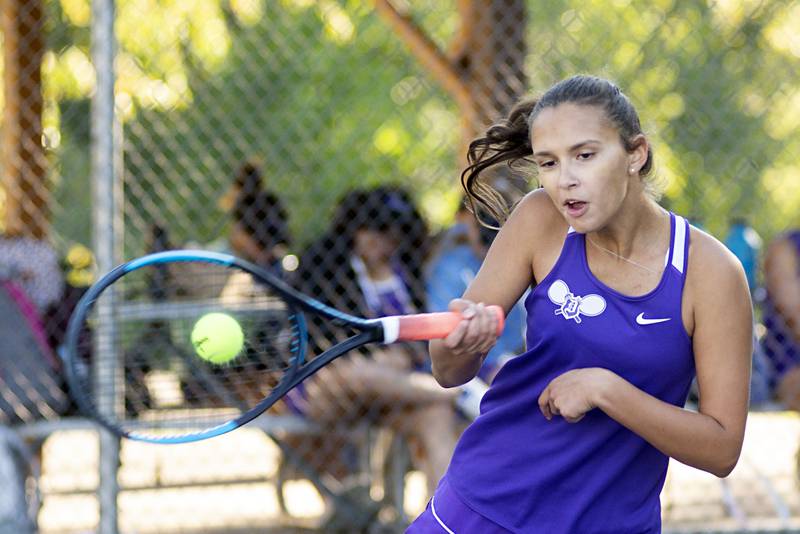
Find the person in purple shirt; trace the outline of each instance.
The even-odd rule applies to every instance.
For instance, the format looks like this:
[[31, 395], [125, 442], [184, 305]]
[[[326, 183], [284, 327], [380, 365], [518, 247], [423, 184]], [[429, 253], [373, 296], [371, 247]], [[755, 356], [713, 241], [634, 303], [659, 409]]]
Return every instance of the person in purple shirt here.
[[[390, 315], [416, 313], [424, 309], [425, 300], [422, 270], [428, 231], [408, 192], [399, 186], [385, 185], [352, 190], [344, 195], [335, 209], [331, 229], [301, 255], [300, 266], [295, 275], [295, 283], [303, 291], [340, 310], [365, 317], [375, 318]], [[422, 367], [428, 356], [425, 343], [405, 343], [382, 346], [371, 346], [328, 365], [286, 397], [294, 410], [321, 424], [336, 424], [368, 418], [395, 431], [419, 445], [420, 453], [411, 458], [425, 475], [430, 495], [447, 466], [455, 444], [457, 433], [455, 405], [458, 401], [459, 391], [442, 389]], [[310, 318], [309, 325], [311, 354], [315, 354], [351, 334], [345, 330]]]
[[[505, 364], [482, 399], [480, 416], [462, 434], [447, 471], [425, 510], [406, 532], [506, 533], [545, 534], [656, 533], [661, 531], [659, 495], [664, 483], [669, 457], [724, 478], [732, 471], [740, 456], [747, 414], [752, 332], [752, 308], [746, 278], [740, 263], [721, 243], [658, 205], [652, 197], [647, 179], [653, 168], [653, 154], [633, 105], [615, 84], [601, 78], [579, 75], [559, 82], [538, 99], [523, 100], [502, 120], [469, 146], [469, 164], [461, 178], [475, 213], [484, 210], [503, 223], [482, 267], [462, 297], [449, 305], [465, 317], [447, 339], [430, 342], [433, 375], [443, 387], [453, 387], [472, 379], [496, 339], [494, 315], [486, 309], [490, 303], [508, 310], [528, 288], [526, 352]], [[521, 165], [533, 162], [541, 188], [526, 195], [509, 214], [479, 180], [485, 170], [497, 164]], [[683, 408], [694, 375], [698, 380], [700, 401], [698, 412]]]
[[768, 375], [770, 384], [780, 402], [789, 409], [800, 410], [800, 229], [793, 229], [785, 232], [774, 239], [768, 249], [764, 264], [764, 278], [766, 290], [766, 297], [763, 304], [763, 317], [766, 333], [762, 341], [765, 354], [768, 359]]

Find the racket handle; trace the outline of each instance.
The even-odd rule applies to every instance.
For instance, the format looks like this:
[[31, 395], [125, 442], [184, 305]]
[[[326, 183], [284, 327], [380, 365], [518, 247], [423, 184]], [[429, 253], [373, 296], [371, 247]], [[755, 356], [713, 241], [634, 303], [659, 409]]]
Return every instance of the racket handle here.
[[[397, 341], [410, 341], [440, 339], [445, 337], [456, 328], [462, 319], [462, 315], [457, 312], [436, 312], [410, 315], [387, 317], [379, 319], [384, 328], [384, 343], [391, 343]], [[492, 305], [487, 307], [496, 314], [497, 322], [497, 337], [503, 332], [505, 316], [503, 310], [500, 306]]]

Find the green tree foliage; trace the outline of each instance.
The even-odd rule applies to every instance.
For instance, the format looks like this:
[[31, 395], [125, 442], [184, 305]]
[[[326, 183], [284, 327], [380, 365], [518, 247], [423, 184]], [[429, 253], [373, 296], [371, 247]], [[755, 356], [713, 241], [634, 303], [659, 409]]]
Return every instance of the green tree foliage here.
[[[367, 0], [196, 0], [190, 1], [120, 0], [117, 4], [117, 105], [124, 128], [127, 238], [130, 252], [139, 252], [152, 222], [165, 223], [177, 244], [190, 239], [204, 242], [222, 234], [226, 216], [216, 202], [230, 183], [238, 165], [252, 157], [263, 162], [265, 181], [291, 205], [293, 231], [304, 242], [323, 228], [335, 199], [350, 186], [391, 181], [409, 184], [433, 223], [445, 222], [458, 196], [455, 148], [460, 137], [457, 109], [376, 14]], [[653, 139], [666, 202], [721, 236], [731, 215], [748, 217], [764, 236], [797, 223], [800, 203], [800, 129], [800, 64], [800, 5], [789, 1], [572, 0], [530, 1], [528, 73], [532, 89], [541, 89], [574, 72], [598, 73], [615, 79], [634, 100]], [[46, 59], [47, 127], [61, 142], [52, 148], [61, 182], [87, 183], [88, 157], [86, 121], [75, 114], [94, 89], [89, 64], [89, 0], [49, 0], [48, 28], [51, 52]], [[409, 2], [415, 19], [443, 49], [459, 26], [454, 2]], [[82, 202], [79, 212], [89, 213], [86, 187], [62, 187], [65, 200]]]
[[796, 159], [800, 130], [783, 126], [786, 114], [796, 119], [800, 110], [798, 71], [800, 64], [800, 46], [791, 25], [800, 22], [800, 10], [796, 2], [679, 2], [671, 0], [647, 1], [569, 1], [548, 4], [548, 10], [536, 9], [531, 18], [531, 51], [528, 71], [536, 86], [544, 86], [556, 79], [578, 72], [600, 73], [618, 81], [637, 105], [646, 128], [654, 137], [660, 179], [667, 203], [675, 210], [689, 215], [719, 236], [724, 232], [731, 216], [746, 216], [765, 235], [799, 222], [797, 214], [800, 203], [800, 169]]

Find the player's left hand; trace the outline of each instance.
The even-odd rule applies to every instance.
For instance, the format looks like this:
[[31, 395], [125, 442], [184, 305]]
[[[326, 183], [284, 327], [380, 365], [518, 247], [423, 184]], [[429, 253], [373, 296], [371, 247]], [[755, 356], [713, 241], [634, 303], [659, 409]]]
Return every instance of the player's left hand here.
[[544, 416], [549, 420], [556, 416], [562, 416], [567, 422], [575, 423], [581, 420], [587, 412], [597, 407], [596, 399], [599, 392], [610, 384], [617, 375], [606, 369], [600, 368], [583, 368], [569, 371], [553, 379], [540, 395], [538, 401], [539, 407]]

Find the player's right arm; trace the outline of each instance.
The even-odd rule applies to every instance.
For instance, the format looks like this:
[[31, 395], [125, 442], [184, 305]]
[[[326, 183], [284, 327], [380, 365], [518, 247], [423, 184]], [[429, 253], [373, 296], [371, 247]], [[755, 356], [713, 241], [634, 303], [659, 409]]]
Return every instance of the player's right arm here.
[[551, 261], [553, 234], [563, 241], [566, 225], [543, 190], [536, 190], [525, 197], [516, 207], [494, 240], [478, 273], [461, 298], [451, 301], [449, 310], [461, 312], [464, 318], [446, 339], [430, 341], [430, 351], [433, 375], [442, 386], [451, 387], [463, 384], [476, 375], [486, 354], [496, 341], [496, 317], [487, 309], [487, 305], [500, 305], [507, 314], [534, 279], [534, 263]]

